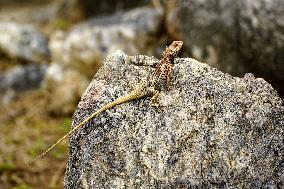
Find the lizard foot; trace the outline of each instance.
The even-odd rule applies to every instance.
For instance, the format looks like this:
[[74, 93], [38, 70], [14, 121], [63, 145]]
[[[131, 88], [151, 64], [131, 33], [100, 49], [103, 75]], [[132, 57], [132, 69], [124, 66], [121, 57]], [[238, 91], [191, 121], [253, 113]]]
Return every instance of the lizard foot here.
[[160, 92], [156, 90], [154, 92], [153, 90], [153, 95], [150, 100], [149, 106], [154, 107], [161, 111], [161, 107], [165, 107], [157, 102], [157, 97], [158, 97]]

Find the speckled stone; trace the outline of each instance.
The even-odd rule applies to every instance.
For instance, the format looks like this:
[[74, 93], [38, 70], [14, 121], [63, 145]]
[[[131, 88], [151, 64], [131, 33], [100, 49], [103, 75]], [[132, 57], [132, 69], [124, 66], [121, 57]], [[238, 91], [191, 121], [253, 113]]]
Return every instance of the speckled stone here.
[[[99, 115], [70, 137], [70, 151], [68, 164], [65, 177], [65, 188], [167, 188], [284, 188], [284, 170], [283, 161], [284, 147], [283, 143], [284, 109], [282, 101], [270, 84], [260, 78], [256, 78], [251, 74], [246, 74], [244, 78], [237, 78], [221, 72], [207, 65], [189, 58], [175, 59], [173, 89], [169, 91], [161, 91], [158, 100], [160, 108], [149, 106], [149, 98], [145, 98], [120, 105]], [[134, 88], [135, 84], [150, 78], [153, 68], [145, 66], [139, 66], [131, 64], [126, 61], [127, 55], [119, 51], [105, 59], [104, 65], [98, 72], [84, 93], [73, 118], [72, 128], [103, 105], [127, 93]]]

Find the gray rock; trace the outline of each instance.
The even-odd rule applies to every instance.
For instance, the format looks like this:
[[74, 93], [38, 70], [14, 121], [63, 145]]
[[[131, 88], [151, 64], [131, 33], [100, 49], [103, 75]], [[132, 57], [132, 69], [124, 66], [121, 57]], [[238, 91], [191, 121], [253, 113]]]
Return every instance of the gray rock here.
[[109, 54], [119, 49], [123, 50], [129, 54], [134, 55], [141, 51], [145, 50], [154, 36], [159, 30], [162, 19], [161, 13], [158, 12], [154, 9], [145, 7], [143, 8], [135, 9], [124, 13], [120, 12], [112, 15], [95, 18], [75, 26], [69, 33], [65, 34], [62, 32], [57, 32], [52, 35], [49, 45], [51, 52], [53, 61], [57, 62], [63, 65], [64, 67], [73, 68], [80, 71], [86, 75], [92, 76], [102, 64], [104, 58]]
[[33, 65], [23, 66], [17, 66], [14, 68], [5, 72], [6, 73], [0, 73], [0, 97], [2, 97], [1, 102], [2, 100], [2, 104], [6, 104], [18, 94], [21, 92], [37, 88], [39, 87], [43, 79], [48, 66], [45, 64], [37, 65], [31, 64]]
[[268, 1], [264, 0], [253, 1], [249, 0], [201, 0], [189, 0], [187, 1], [175, 1], [169, 5], [167, 13], [167, 27], [170, 34], [174, 37], [179, 38], [184, 41], [190, 52], [196, 59], [206, 62], [215, 67], [229, 73], [240, 76], [249, 71], [271, 82], [283, 96], [284, 92], [283, 82], [284, 82], [284, 22], [284, 0], [272, 0]]
[[[233, 77], [207, 65], [188, 58], [176, 58], [174, 72], [174, 88], [170, 91], [161, 91], [158, 100], [160, 108], [149, 106], [150, 98], [145, 98], [120, 105], [103, 113], [92, 120], [70, 137], [70, 146], [69, 159], [65, 177], [65, 188], [180, 188], [284, 188], [284, 168], [283, 163], [284, 147], [283, 143], [284, 129], [284, 110], [283, 103], [269, 83], [260, 78], [256, 78], [251, 74], [246, 74], [244, 78]], [[84, 93], [73, 117], [72, 127], [77, 125], [100, 107], [109, 102], [128, 93], [139, 82], [150, 79], [153, 68], [125, 63], [127, 56], [121, 52], [117, 52], [106, 59], [104, 66], [100, 69]]]
[[43, 84], [43, 88], [45, 91], [48, 104], [46, 104], [46, 110], [56, 115], [70, 115], [75, 110], [78, 103], [83, 92], [88, 85], [89, 81], [86, 77], [79, 73], [75, 70], [71, 69], [64, 69], [57, 64], [51, 64], [47, 70], [45, 78]]
[[44, 35], [31, 26], [27, 25], [19, 24], [11, 22], [0, 22], [0, 49], [6, 53], [9, 57], [27, 60], [27, 61], [40, 62], [49, 60], [49, 53], [47, 40]]

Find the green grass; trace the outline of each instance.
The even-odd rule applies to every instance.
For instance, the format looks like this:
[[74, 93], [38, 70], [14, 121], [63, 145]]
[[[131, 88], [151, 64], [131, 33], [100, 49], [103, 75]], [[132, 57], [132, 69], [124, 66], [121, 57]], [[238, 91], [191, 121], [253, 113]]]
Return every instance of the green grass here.
[[62, 19], [58, 19], [54, 21], [54, 27], [57, 29], [64, 30], [66, 30], [73, 24], [71, 23], [67, 20]]
[[12, 188], [13, 189], [32, 189], [34, 188], [30, 186], [24, 183], [25, 184], [20, 184]]
[[71, 127], [72, 119], [70, 118], [67, 118], [63, 119], [61, 124], [62, 126], [60, 128], [61, 131], [65, 133], [68, 133], [70, 131]]
[[40, 152], [46, 148], [47, 148], [47, 144], [48, 143], [44, 142], [40, 137], [31, 147], [27, 152], [29, 153], [27, 154], [33, 157], [36, 157]]
[[16, 166], [13, 162], [9, 162], [5, 163], [6, 162], [1, 162], [0, 165], [0, 173], [5, 172], [12, 171], [16, 170]]
[[[63, 181], [68, 149], [67, 140], [63, 141], [43, 157], [32, 164], [27, 165], [26, 163], [32, 160], [46, 150], [51, 145], [70, 130], [71, 118], [67, 117], [53, 117], [46, 112], [45, 111], [46, 106], [44, 96], [41, 91], [24, 93], [20, 98], [16, 100], [7, 107], [0, 107], [0, 115], [4, 115], [12, 111], [20, 111], [13, 117], [6, 116], [10, 118], [5, 121], [0, 120], [0, 141], [1, 139], [0, 146], [0, 188], [23, 189], [30, 189], [37, 188], [48, 189], [57, 187], [58, 188], [63, 188]], [[60, 174], [53, 176], [56, 171], [60, 171]]]

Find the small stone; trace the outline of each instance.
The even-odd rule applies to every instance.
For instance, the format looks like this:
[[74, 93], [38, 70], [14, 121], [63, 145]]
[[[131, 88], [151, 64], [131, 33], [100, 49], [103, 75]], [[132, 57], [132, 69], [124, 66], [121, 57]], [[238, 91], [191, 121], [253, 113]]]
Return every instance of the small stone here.
[[0, 104], [8, 104], [11, 100], [22, 92], [33, 89], [36, 89], [40, 87], [44, 78], [48, 65], [44, 64], [39, 65], [33, 64], [32, 65], [24, 66], [17, 66], [3, 73], [0, 73], [0, 97], [2, 97]]
[[48, 42], [46, 37], [41, 33], [33, 27], [29, 25], [19, 24], [11, 22], [0, 22], [0, 49], [10, 57], [15, 58], [22, 59], [27, 61], [38, 62], [45, 62], [49, 61], [50, 56], [49, 51], [47, 46]]

